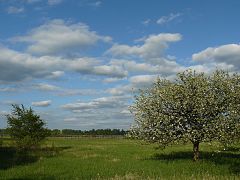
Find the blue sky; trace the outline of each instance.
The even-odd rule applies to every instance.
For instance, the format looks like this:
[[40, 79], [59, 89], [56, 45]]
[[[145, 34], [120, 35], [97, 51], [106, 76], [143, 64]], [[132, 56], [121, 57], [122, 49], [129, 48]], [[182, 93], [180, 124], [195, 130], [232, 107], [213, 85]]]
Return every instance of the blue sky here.
[[229, 1], [225, 0], [198, 1], [188, 0], [183, 1], [143, 0], [19, 0], [0, 0], [0, 99], [0, 128], [6, 127], [5, 115], [11, 112], [11, 104], [23, 104], [27, 107], [31, 106], [47, 123], [49, 128], [69, 128], [76, 129], [119, 128], [128, 129], [134, 120], [127, 108], [132, 102], [134, 93], [140, 88], [148, 87], [158, 76], [169, 79], [174, 79], [175, 74], [190, 68], [203, 72], [210, 73], [217, 68], [225, 69], [231, 72], [240, 72], [240, 27], [239, 23], [240, 11], [240, 1], [236, 0]]

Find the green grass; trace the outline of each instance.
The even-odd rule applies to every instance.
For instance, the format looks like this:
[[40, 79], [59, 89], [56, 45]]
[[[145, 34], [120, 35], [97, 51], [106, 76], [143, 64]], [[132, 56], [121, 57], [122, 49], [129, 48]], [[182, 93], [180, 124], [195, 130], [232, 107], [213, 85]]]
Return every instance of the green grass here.
[[[47, 146], [40, 151], [33, 153], [19, 153], [13, 148], [9, 146], [10, 142], [4, 142], [4, 146], [0, 151], [0, 179], [89, 179], [225, 179], [240, 179], [240, 154], [239, 147], [228, 151], [219, 151], [215, 148], [206, 144], [200, 144], [201, 156], [200, 162], [192, 162], [192, 145], [180, 145], [169, 147], [163, 151], [155, 149], [153, 145], [141, 144], [140, 142], [124, 139], [99, 139], [89, 138], [75, 139], [51, 138], [46, 142]], [[49, 148], [53, 143], [55, 148]]]

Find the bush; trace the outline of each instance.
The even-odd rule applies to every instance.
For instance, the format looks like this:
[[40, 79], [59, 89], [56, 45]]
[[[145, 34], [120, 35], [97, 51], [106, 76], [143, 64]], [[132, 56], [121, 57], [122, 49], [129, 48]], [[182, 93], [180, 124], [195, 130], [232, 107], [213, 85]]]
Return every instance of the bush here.
[[41, 120], [39, 115], [34, 114], [34, 112], [32, 108], [26, 109], [22, 104], [21, 106], [17, 105], [12, 105], [13, 109], [11, 114], [7, 115], [7, 120], [8, 126], [7, 130], [11, 137], [15, 140], [16, 144], [19, 149], [30, 149], [35, 148], [40, 145], [40, 144], [48, 135], [48, 131], [45, 127], [45, 123], [42, 119]]

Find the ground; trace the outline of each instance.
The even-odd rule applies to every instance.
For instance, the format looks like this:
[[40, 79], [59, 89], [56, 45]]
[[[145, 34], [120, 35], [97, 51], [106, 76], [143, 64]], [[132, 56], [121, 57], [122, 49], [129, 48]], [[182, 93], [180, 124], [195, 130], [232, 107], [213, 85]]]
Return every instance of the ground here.
[[140, 142], [126, 139], [104, 138], [49, 138], [42, 147], [42, 150], [34, 153], [19, 153], [12, 147], [10, 142], [5, 140], [3, 146], [0, 151], [0, 179], [225, 179], [240, 179], [240, 145], [225, 151], [220, 147], [212, 146], [208, 144], [200, 144], [201, 160], [198, 162], [192, 162], [192, 145], [188, 144], [184, 145], [177, 145], [169, 147], [164, 150], [156, 149], [154, 145], [145, 144]]

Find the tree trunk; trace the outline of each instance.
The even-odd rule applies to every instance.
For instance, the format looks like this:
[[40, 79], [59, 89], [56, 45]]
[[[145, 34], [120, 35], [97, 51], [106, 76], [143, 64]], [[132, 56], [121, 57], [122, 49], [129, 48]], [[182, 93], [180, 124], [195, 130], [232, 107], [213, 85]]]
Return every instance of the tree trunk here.
[[199, 142], [194, 142], [193, 145], [193, 152], [194, 156], [193, 157], [193, 161], [198, 161], [199, 159]]

